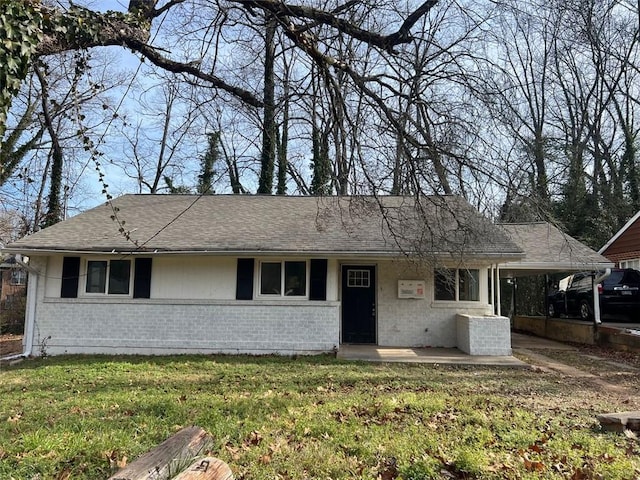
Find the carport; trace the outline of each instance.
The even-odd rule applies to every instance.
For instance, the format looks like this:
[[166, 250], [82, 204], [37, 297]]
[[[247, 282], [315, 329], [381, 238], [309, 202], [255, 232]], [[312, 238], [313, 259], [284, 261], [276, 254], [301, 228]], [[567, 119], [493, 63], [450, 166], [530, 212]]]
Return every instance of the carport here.
[[[603, 271], [608, 268], [613, 268], [614, 264], [606, 258], [574, 238], [564, 233], [552, 224], [548, 222], [536, 222], [534, 223], [517, 223], [501, 224], [501, 226], [524, 253], [524, 257], [520, 260], [498, 265], [495, 273], [498, 286], [501, 278], [514, 279], [527, 276], [544, 275], [546, 280], [552, 274]], [[499, 295], [495, 302], [496, 314], [501, 314]], [[545, 281], [545, 300], [548, 293], [548, 281]], [[596, 308], [595, 317], [599, 320], [599, 310]]]

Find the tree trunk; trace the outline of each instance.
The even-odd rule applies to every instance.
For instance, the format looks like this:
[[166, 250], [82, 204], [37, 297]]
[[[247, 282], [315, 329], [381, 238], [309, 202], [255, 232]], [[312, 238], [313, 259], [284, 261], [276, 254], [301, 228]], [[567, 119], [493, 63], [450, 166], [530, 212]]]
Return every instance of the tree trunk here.
[[42, 86], [42, 102], [43, 116], [46, 128], [52, 142], [50, 155], [51, 161], [51, 172], [47, 210], [43, 223], [43, 227], [50, 226], [61, 221], [63, 217], [60, 196], [62, 186], [63, 164], [64, 159], [62, 147], [60, 143], [56, 128], [53, 124], [53, 117], [50, 110], [48, 102], [48, 87], [47, 80], [44, 73], [37, 67], [35, 70]]
[[272, 190], [275, 162], [276, 127], [275, 114], [275, 77], [274, 73], [275, 53], [275, 41], [276, 23], [275, 18], [271, 15], [267, 15], [266, 22], [266, 40], [264, 78], [264, 104], [263, 133], [261, 159], [261, 166], [258, 190], [258, 193], [265, 194], [271, 194]]

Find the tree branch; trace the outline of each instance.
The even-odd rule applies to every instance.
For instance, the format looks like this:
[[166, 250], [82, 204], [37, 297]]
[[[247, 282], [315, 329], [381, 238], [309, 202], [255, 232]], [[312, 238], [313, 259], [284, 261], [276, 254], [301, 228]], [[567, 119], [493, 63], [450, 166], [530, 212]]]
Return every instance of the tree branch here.
[[126, 41], [126, 45], [133, 50], [139, 53], [149, 60], [157, 66], [165, 70], [175, 73], [184, 73], [208, 82], [215, 87], [230, 93], [249, 105], [256, 107], [262, 107], [264, 103], [249, 91], [229, 84], [215, 75], [209, 74], [202, 71], [194, 65], [177, 62], [162, 56], [151, 46], [144, 44], [132, 39]]
[[157, 17], [161, 15], [166, 11], [178, 4], [182, 3], [186, 0], [172, 0], [160, 8], [158, 9], [154, 9], [153, 14], [154, 17]]
[[[251, 106], [259, 107], [263, 105], [262, 101], [249, 91], [233, 86], [216, 76], [202, 71], [192, 64], [178, 62], [164, 57], [153, 47], [147, 44], [150, 34], [150, 21], [161, 12], [184, 1], [185, 0], [173, 0], [158, 10], [154, 8], [156, 0], [132, 0], [129, 5], [130, 13], [112, 12], [101, 13], [74, 6], [66, 15], [70, 16], [77, 15], [78, 25], [91, 24], [91, 32], [78, 32], [74, 35], [63, 35], [54, 28], [43, 31], [44, 36], [35, 53], [36, 57], [64, 52], [70, 50], [84, 49], [99, 46], [126, 46], [149, 60], [155, 65], [174, 73], [184, 73], [208, 82], [214, 87], [230, 93]], [[52, 9], [50, 15], [61, 15], [56, 10]], [[57, 25], [52, 23], [52, 28]]]
[[427, 14], [438, 2], [438, 0], [428, 0], [408, 16], [398, 31], [389, 35], [383, 35], [363, 29], [349, 21], [336, 17], [335, 13], [306, 6], [298, 5], [290, 5], [278, 0], [233, 0], [250, 11], [255, 7], [271, 13], [279, 17], [291, 17], [312, 20], [325, 25], [330, 26], [351, 37], [388, 51], [400, 44], [408, 43], [412, 40], [410, 30], [420, 18]]

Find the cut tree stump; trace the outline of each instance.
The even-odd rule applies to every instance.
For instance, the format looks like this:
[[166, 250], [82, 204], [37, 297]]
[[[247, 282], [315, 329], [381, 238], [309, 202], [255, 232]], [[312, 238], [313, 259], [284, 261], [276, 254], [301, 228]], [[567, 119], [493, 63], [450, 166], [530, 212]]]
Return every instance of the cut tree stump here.
[[621, 433], [625, 430], [630, 430], [636, 432], [640, 432], [640, 411], [632, 411], [630, 412], [626, 412], [614, 413], [598, 415], [597, 418], [604, 430], [617, 432]]
[[227, 464], [221, 460], [214, 457], [206, 457], [196, 461], [184, 471], [172, 479], [175, 480], [233, 480], [233, 475]]
[[[191, 426], [181, 430], [150, 451], [144, 454], [109, 478], [108, 480], [167, 480], [178, 474], [198, 456], [202, 454], [212, 441], [211, 437], [201, 428], [197, 426]], [[215, 477], [201, 477], [214, 479]]]

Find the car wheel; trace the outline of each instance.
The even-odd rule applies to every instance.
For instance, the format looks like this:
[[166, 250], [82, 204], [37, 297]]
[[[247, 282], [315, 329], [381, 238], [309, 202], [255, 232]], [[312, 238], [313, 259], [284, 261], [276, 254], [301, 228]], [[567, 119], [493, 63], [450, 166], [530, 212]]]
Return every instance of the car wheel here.
[[580, 312], [580, 318], [583, 320], [591, 320], [593, 312], [589, 304], [586, 300], [582, 300], [580, 303], [579, 314]]
[[557, 312], [553, 303], [549, 303], [548, 306], [548, 316], [551, 318], [555, 318], [558, 316], [558, 312]]

